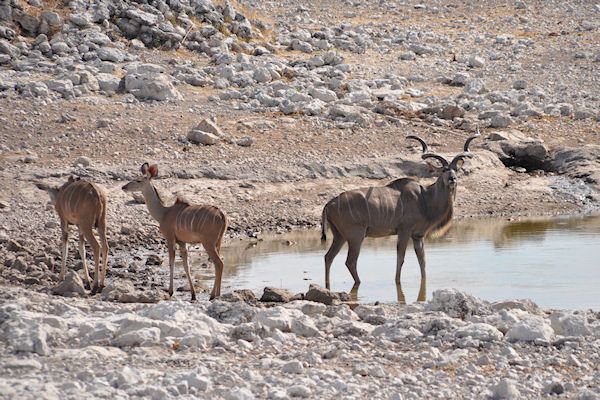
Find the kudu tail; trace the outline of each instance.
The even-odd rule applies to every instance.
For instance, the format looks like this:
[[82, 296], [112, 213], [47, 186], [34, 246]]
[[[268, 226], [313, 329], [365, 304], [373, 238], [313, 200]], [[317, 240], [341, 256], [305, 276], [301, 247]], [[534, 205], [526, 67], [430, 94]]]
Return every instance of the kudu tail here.
[[326, 241], [326, 234], [328, 226], [327, 215], [327, 205], [326, 205], [323, 210], [322, 215], [322, 232], [321, 241], [324, 242]]

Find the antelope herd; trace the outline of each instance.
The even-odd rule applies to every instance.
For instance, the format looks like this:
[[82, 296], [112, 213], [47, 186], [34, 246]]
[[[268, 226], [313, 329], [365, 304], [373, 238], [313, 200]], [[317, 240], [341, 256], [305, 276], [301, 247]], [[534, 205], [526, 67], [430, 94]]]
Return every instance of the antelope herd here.
[[[344, 243], [348, 243], [348, 252], [345, 264], [354, 280], [354, 291], [358, 288], [360, 281], [357, 271], [357, 261], [364, 238], [397, 235], [397, 261], [395, 279], [400, 294], [400, 277], [408, 240], [412, 239], [421, 272], [421, 288], [418, 300], [424, 300], [425, 262], [424, 238], [431, 235], [443, 233], [449, 226], [453, 217], [453, 208], [457, 184], [457, 173], [465, 159], [472, 156], [469, 147], [472, 140], [479, 136], [479, 132], [466, 140], [463, 152], [457, 154], [450, 163], [442, 156], [429, 151], [426, 142], [417, 136], [406, 136], [406, 138], [418, 141], [422, 147], [421, 159], [426, 160], [436, 160], [440, 165], [426, 164], [437, 171], [438, 179], [428, 186], [421, 185], [416, 179], [408, 177], [397, 179], [384, 186], [373, 186], [346, 191], [330, 200], [324, 207], [322, 213], [322, 240], [325, 241], [328, 227], [333, 235], [333, 240], [325, 256], [325, 285], [330, 288], [330, 270], [333, 260], [339, 252]], [[187, 243], [201, 243], [215, 266], [215, 279], [210, 299], [220, 296], [221, 284], [224, 266], [220, 253], [221, 243], [227, 227], [227, 217], [222, 211], [212, 205], [192, 205], [178, 197], [173, 205], [168, 206], [164, 204], [152, 182], [158, 171], [158, 166], [145, 163], [141, 166], [141, 175], [124, 185], [121, 190], [128, 192], [141, 192], [150, 214], [159, 224], [159, 229], [167, 243], [170, 270], [169, 295], [173, 296], [175, 252], [178, 245], [191, 292], [191, 300], [197, 299], [188, 261]], [[59, 215], [61, 228], [61, 268], [59, 280], [64, 280], [68, 250], [68, 228], [71, 223], [79, 227], [79, 252], [82, 261], [86, 285], [94, 293], [101, 292], [104, 287], [107, 267], [108, 247], [106, 236], [106, 223], [107, 201], [104, 190], [97, 184], [71, 177], [60, 187], [40, 182], [35, 183], [37, 187], [49, 193], [51, 201]], [[92, 247], [95, 265], [94, 280], [91, 284], [86, 262], [85, 241]], [[93, 227], [98, 229], [100, 244], [93, 234]]]

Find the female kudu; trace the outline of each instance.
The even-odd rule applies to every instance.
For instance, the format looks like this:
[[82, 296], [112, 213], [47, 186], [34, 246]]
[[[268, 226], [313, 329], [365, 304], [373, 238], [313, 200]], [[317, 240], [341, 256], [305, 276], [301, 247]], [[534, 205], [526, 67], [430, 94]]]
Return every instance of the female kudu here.
[[121, 188], [125, 191], [130, 192], [141, 191], [143, 195], [149, 212], [153, 218], [159, 222], [159, 228], [166, 240], [169, 254], [170, 277], [169, 296], [173, 294], [173, 280], [175, 256], [175, 243], [179, 246], [185, 272], [189, 282], [192, 300], [196, 300], [196, 292], [189, 270], [186, 243], [201, 243], [207, 252], [215, 267], [216, 274], [213, 288], [210, 297], [212, 299], [220, 295], [220, 289], [224, 264], [220, 256], [220, 250], [221, 242], [227, 227], [227, 219], [224, 213], [214, 206], [206, 205], [190, 205], [178, 197], [175, 203], [171, 206], [165, 206], [162, 201], [151, 180], [157, 175], [158, 169], [156, 165], [149, 166], [147, 162], [141, 166], [142, 175], [131, 181]]
[[[105, 281], [107, 266], [108, 245], [106, 235], [106, 223], [107, 199], [103, 189], [97, 184], [77, 179], [71, 176], [66, 183], [59, 187], [40, 182], [35, 183], [38, 188], [48, 192], [61, 221], [61, 250], [62, 258], [59, 278], [60, 282], [65, 279], [66, 260], [68, 251], [68, 224], [73, 224], [79, 226], [79, 252], [82, 260], [84, 271], [84, 277], [87, 287], [92, 287], [92, 294], [102, 291]], [[93, 285], [90, 285], [90, 279], [86, 262], [85, 241], [92, 247], [95, 264], [95, 272]], [[98, 228], [100, 240], [100, 245], [92, 232], [94, 227]], [[101, 280], [100, 277], [100, 257], [103, 265]]]

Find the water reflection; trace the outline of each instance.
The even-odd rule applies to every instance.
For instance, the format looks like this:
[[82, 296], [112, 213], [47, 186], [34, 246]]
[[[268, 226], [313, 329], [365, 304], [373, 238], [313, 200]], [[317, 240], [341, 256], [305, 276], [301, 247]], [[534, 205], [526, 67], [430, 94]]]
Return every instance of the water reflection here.
[[[452, 228], [443, 238], [426, 240], [428, 281], [421, 280], [417, 261], [413, 251], [407, 251], [401, 286], [397, 286], [395, 292], [396, 238], [365, 239], [358, 262], [358, 270], [362, 281], [360, 289], [352, 291], [358, 300], [367, 302], [380, 301], [425, 301], [434, 289], [455, 287], [491, 301], [515, 298], [531, 298], [543, 307], [578, 308], [600, 308], [600, 296], [594, 284], [600, 280], [600, 273], [596, 259], [600, 249], [600, 217], [520, 218], [516, 219], [496, 218], [455, 220]], [[324, 256], [329, 243], [321, 243], [318, 230], [301, 230], [289, 234], [265, 236], [263, 240], [249, 244], [247, 240], [231, 241], [221, 249], [225, 258], [224, 289], [250, 288], [261, 295], [263, 286], [281, 287], [297, 292], [306, 292], [310, 282], [324, 286]], [[346, 291], [353, 286], [353, 281], [344, 263], [347, 250], [343, 249], [331, 267], [331, 282], [333, 291]], [[204, 272], [213, 270], [211, 265]]]
[[[419, 302], [425, 302], [426, 300], [426, 277], [425, 277], [421, 279], [421, 281], [420, 286], [416, 301]], [[405, 295], [402, 289], [402, 285], [400, 284], [396, 284], [397, 296], [397, 302], [401, 304], [406, 304], [406, 300]]]

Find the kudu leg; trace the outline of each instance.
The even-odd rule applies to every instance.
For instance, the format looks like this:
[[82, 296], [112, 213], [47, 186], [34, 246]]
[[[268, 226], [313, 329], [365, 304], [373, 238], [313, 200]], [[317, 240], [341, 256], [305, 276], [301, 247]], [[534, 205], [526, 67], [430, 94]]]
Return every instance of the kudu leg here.
[[348, 240], [348, 252], [346, 261], [346, 265], [354, 280], [356, 286], [360, 285], [360, 280], [358, 276], [357, 269], [357, 262], [360, 252], [361, 246], [365, 236], [366, 231], [365, 229], [358, 237], [354, 239]]
[[169, 259], [170, 277], [169, 284], [169, 288], [168, 290], [169, 296], [172, 296], [174, 292], [174, 274], [175, 252], [175, 241], [174, 239], [172, 240], [167, 240], [168, 251]]
[[106, 234], [106, 227], [105, 223], [100, 222], [98, 226], [98, 231], [100, 239], [101, 249], [102, 269], [102, 273], [100, 285], [100, 292], [105, 286], [105, 281], [107, 269], [107, 264], [108, 252], [109, 248], [107, 239]]
[[333, 241], [328, 251], [325, 255], [325, 280], [326, 288], [330, 290], [330, 270], [332, 263], [334, 259], [341, 249], [344, 243], [345, 243], [345, 239], [334, 230], [332, 228], [333, 234]]
[[186, 243], [178, 241], [178, 243], [180, 250], [180, 255], [182, 259], [183, 263], [184, 270], [188, 279], [191, 295], [191, 301], [196, 300], [196, 293], [194, 285], [191, 277], [190, 270], [188, 262], [188, 253]]
[[401, 285], [401, 272], [405, 257], [405, 254], [408, 243], [408, 239], [409, 239], [408, 235], [402, 234], [398, 234], [397, 243], [397, 266], [396, 271], [395, 282], [397, 285]]
[[66, 263], [68, 252], [68, 236], [69, 238], [68, 229], [68, 224], [61, 224], [61, 253], [62, 257], [61, 262], [61, 268], [59, 276], [59, 281], [63, 281], [65, 279], [66, 271]]
[[84, 278], [87, 290], [91, 289], [91, 283], [89, 275], [89, 271], [87, 265], [86, 258], [85, 241], [85, 237], [83, 232], [81, 228], [79, 228], [79, 253], [82, 261], [84, 273]]
[[[94, 257], [95, 267], [95, 273], [92, 285], [91, 294], [97, 293], [99, 288], [99, 281], [100, 259], [100, 245], [95, 237], [91, 226], [85, 226], [81, 227], [85, 240], [89, 243], [92, 248]], [[87, 267], [85, 273], [88, 274]]]
[[426, 271], [424, 243], [423, 237], [413, 237], [413, 244], [415, 252], [416, 253], [421, 272], [421, 278], [422, 280], [426, 279]]
[[422, 302], [426, 301], [426, 278], [422, 278], [421, 280], [420, 287], [418, 294], [417, 301]]
[[211, 300], [220, 295], [221, 286], [224, 264], [217, 249], [217, 244], [212, 244], [204, 246], [207, 252], [215, 267], [215, 279], [213, 289], [210, 296]]

